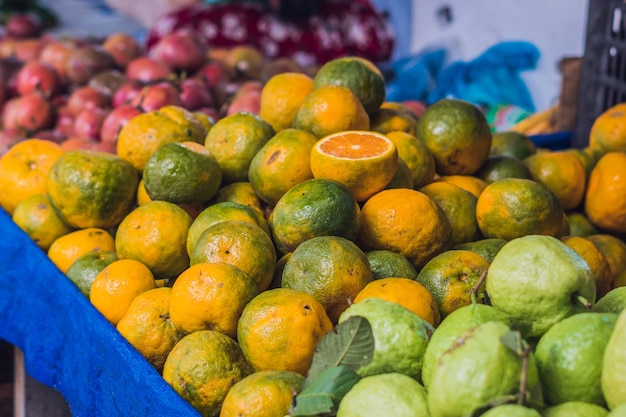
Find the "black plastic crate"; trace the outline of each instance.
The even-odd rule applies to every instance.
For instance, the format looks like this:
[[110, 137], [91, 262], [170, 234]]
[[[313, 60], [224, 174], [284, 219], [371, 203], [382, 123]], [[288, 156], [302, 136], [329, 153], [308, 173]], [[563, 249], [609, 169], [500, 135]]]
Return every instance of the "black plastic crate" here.
[[626, 101], [626, 0], [589, 0], [586, 32], [585, 49], [580, 72], [580, 79], [576, 115], [576, 125], [572, 145], [576, 147], [583, 147], [587, 145], [589, 140], [589, 133], [595, 119], [606, 110], [616, 104]]

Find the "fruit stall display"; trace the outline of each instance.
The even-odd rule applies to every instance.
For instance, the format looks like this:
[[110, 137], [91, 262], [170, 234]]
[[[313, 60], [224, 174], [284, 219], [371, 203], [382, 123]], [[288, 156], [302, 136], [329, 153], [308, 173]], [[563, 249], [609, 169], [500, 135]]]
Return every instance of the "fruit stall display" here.
[[266, 61], [254, 47], [210, 49], [183, 32], [168, 36], [147, 53], [132, 37], [118, 32], [105, 39], [6, 37], [0, 43], [2, 126], [0, 134], [0, 311], [0, 337], [24, 350], [28, 373], [64, 394], [75, 416], [397, 416], [467, 417], [480, 416], [626, 416], [626, 264], [626, 103], [611, 107], [596, 119], [586, 148], [551, 149], [538, 146], [527, 133], [541, 133], [547, 114], [534, 115], [505, 132], [492, 132], [483, 113], [471, 103], [448, 98], [426, 107], [417, 102], [386, 102], [384, 77], [373, 63], [358, 57], [342, 57], [308, 69], [289, 59]]

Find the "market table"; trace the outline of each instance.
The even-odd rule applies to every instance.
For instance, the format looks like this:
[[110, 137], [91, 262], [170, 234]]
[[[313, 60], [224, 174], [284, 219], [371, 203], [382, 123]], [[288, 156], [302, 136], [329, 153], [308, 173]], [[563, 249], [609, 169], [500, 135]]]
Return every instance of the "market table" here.
[[200, 417], [198, 413], [164, 381], [160, 374], [140, 355], [49, 260], [46, 254], [14, 223], [6, 212], [0, 209], [0, 338], [20, 348], [24, 353], [26, 372], [36, 380], [59, 391], [70, 405], [73, 416], [145, 417]]

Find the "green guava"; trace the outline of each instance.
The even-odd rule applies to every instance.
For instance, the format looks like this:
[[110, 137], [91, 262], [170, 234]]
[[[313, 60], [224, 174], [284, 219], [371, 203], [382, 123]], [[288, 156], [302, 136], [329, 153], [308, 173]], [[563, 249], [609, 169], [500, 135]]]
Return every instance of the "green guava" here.
[[520, 331], [524, 337], [539, 337], [554, 324], [565, 318], [577, 313], [590, 310], [590, 306], [595, 302], [596, 286], [593, 273], [582, 257], [555, 237], [543, 235], [528, 235], [508, 241], [495, 256], [489, 268], [486, 280], [486, 289], [492, 305], [503, 312], [510, 318], [512, 327]]
[[535, 356], [540, 375], [545, 400], [547, 404], [555, 405], [572, 401], [579, 401], [606, 406], [601, 386], [601, 378], [602, 360], [606, 346], [611, 335], [617, 318], [617, 314], [609, 313], [591, 313], [582, 313], [566, 318], [555, 324], [540, 338], [535, 350]]
[[430, 417], [427, 405], [427, 394], [425, 388], [418, 382], [409, 376], [398, 373], [388, 373], [364, 377], [352, 387], [340, 402], [336, 417], [379, 417], [383, 416], [404, 417]]
[[499, 321], [509, 325], [508, 318], [503, 313], [491, 306], [487, 305], [474, 303], [459, 308], [445, 317], [431, 337], [424, 354], [422, 368], [422, 382], [427, 389], [433, 373], [442, 354], [449, 349], [463, 332], [470, 328], [482, 323], [490, 321]]
[[623, 404], [626, 404], [626, 309], [619, 314], [613, 332], [610, 337], [605, 350], [602, 362], [601, 387], [609, 409], [613, 409]]
[[482, 414], [481, 417], [541, 417], [541, 414], [537, 410], [519, 405], [515, 404], [505, 404], [493, 408]]
[[606, 417], [626, 417], [626, 404], [623, 404], [613, 409], [608, 413]]
[[[489, 321], [470, 328], [461, 334], [455, 343], [440, 357], [439, 362], [433, 373], [428, 390], [428, 405], [432, 417], [466, 417], [493, 400], [507, 396], [515, 396], [519, 393], [522, 379], [524, 358], [503, 342], [503, 338], [513, 334], [509, 326], [501, 322]], [[528, 365], [526, 369], [526, 390], [533, 401], [542, 401], [538, 373], [533, 356], [529, 354]]]
[[399, 304], [375, 298], [369, 298], [349, 306], [341, 315], [338, 322], [341, 323], [351, 317], [360, 316], [368, 320], [371, 326], [374, 339], [374, 353], [371, 362], [357, 371], [359, 375], [364, 376], [395, 372], [407, 375], [419, 381], [421, 376], [422, 360], [428, 342], [435, 329], [431, 324], [416, 314]]
[[593, 311], [600, 312], [614, 313], [618, 314], [626, 308], [626, 287], [618, 287], [611, 290], [599, 299], [593, 307]]
[[543, 417], [606, 417], [608, 413], [608, 410], [598, 405], [587, 403], [580, 401], [571, 401], [547, 408], [543, 410]]

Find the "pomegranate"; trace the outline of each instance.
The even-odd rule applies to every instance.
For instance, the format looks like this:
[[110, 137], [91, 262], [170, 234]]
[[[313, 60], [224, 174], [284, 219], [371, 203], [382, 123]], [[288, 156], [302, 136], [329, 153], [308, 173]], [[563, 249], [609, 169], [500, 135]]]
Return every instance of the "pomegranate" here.
[[74, 135], [80, 137], [85, 137], [100, 140], [100, 133], [103, 122], [109, 112], [110, 111], [97, 107], [83, 110], [77, 114], [74, 120]]
[[69, 95], [67, 103], [68, 110], [75, 116], [84, 109], [97, 108], [109, 109], [111, 106], [111, 98], [106, 94], [91, 86], [84, 86], [76, 89]]
[[67, 106], [63, 106], [57, 109], [57, 115], [54, 130], [67, 137], [74, 135], [74, 123], [75, 117], [69, 110]]
[[260, 110], [261, 91], [250, 90], [240, 93], [236, 94], [227, 109], [226, 115], [230, 115], [235, 114], [241, 112], [251, 112], [249, 113], [259, 114]]
[[43, 47], [39, 57], [40, 61], [53, 67], [56, 71], [60, 81], [64, 83], [67, 79], [66, 72], [67, 62], [72, 52], [77, 48], [73, 43], [62, 41], [51, 41]]
[[142, 113], [143, 112], [136, 107], [129, 104], [125, 104], [115, 108], [108, 113], [102, 124], [100, 132], [100, 139], [102, 142], [115, 143], [117, 142], [117, 137], [122, 127], [130, 120], [134, 117]]
[[66, 139], [59, 144], [65, 151], [83, 149], [86, 150], [98, 150], [100, 142], [92, 138], [80, 137], [74, 136]]
[[173, 75], [173, 70], [170, 66], [163, 62], [158, 61], [147, 56], [142, 56], [132, 60], [126, 68], [125, 74], [129, 80], [139, 81], [143, 83], [149, 83], [164, 80]]
[[2, 112], [3, 127], [6, 129], [16, 129], [21, 130], [28, 134], [35, 131], [51, 127], [54, 123], [54, 110], [49, 100], [37, 92], [33, 92], [28, 94], [12, 98], [5, 103]]
[[209, 88], [214, 88], [225, 83], [229, 80], [229, 76], [228, 71], [224, 63], [216, 60], [213, 60], [206, 63], [196, 71], [193, 75], [194, 78], [198, 78], [205, 82]]
[[13, 146], [21, 141], [27, 139], [23, 132], [18, 129], [4, 129], [0, 131], [0, 158]]
[[157, 110], [162, 107], [168, 105], [182, 106], [177, 88], [169, 82], [164, 81], [151, 85], [145, 86], [142, 92], [131, 101], [131, 105], [135, 106], [146, 112]]
[[207, 44], [199, 37], [194, 35], [194, 33], [188, 30], [180, 30], [170, 33], [162, 37], [152, 48], [149, 52], [149, 56], [158, 61], [166, 63], [175, 70], [191, 72], [196, 70], [202, 66], [206, 61], [208, 48]]
[[52, 141], [52, 142], [59, 143], [66, 139], [68, 137], [57, 130], [51, 129], [43, 129], [45, 130], [40, 130], [33, 133], [30, 136], [35, 138]]
[[76, 85], [84, 85], [97, 73], [105, 69], [112, 68], [115, 66], [115, 62], [109, 53], [104, 50], [100, 45], [85, 45], [72, 52], [66, 64], [66, 73], [70, 82]]
[[41, 20], [39, 17], [31, 13], [18, 13], [11, 16], [6, 23], [5, 28], [7, 36], [15, 38], [33, 38], [38, 37], [42, 34], [43, 26]]
[[93, 76], [89, 81], [87, 85], [95, 88], [111, 97], [113, 97], [115, 93], [127, 80], [125, 75], [120, 71], [116, 69], [105, 69]]
[[180, 92], [179, 96], [182, 106], [191, 111], [203, 107], [210, 107], [214, 105], [214, 99], [207, 85], [198, 79], [193, 78], [189, 78], [180, 82], [179, 87]]
[[124, 33], [118, 33], [120, 32], [109, 35], [102, 44], [102, 46], [113, 58], [119, 68], [124, 69], [126, 68], [129, 62], [138, 57], [141, 56], [143, 51], [141, 46], [131, 35]]
[[137, 81], [127, 81], [117, 90], [113, 96], [112, 101], [113, 109], [129, 103], [137, 96], [139, 95], [144, 87], [144, 85]]
[[44, 45], [43, 41], [39, 38], [29, 38], [25, 39], [17, 39], [14, 52], [10, 56], [21, 62], [28, 62], [38, 60], [40, 54], [43, 49]]
[[41, 61], [32, 61], [25, 64], [18, 71], [16, 75], [16, 89], [18, 94], [22, 95], [30, 93], [34, 91], [38, 91], [46, 97], [50, 97], [58, 93], [61, 89], [61, 85], [59, 77], [55, 69], [50, 65]]

